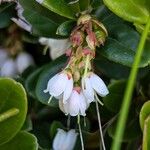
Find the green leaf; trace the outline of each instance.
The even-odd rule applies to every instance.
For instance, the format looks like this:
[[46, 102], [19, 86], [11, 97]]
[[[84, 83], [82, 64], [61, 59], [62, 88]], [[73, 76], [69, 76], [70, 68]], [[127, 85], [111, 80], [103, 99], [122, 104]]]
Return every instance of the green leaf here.
[[91, 5], [93, 9], [94, 7], [94, 9], [102, 5], [103, 3], [103, 1], [101, 0], [91, 0]]
[[76, 18], [75, 17], [76, 12], [73, 11], [70, 7], [68, 3], [64, 0], [43, 0], [42, 5], [49, 9], [50, 10], [62, 16], [72, 19]]
[[50, 135], [52, 140], [55, 136], [57, 132], [57, 130], [58, 128], [63, 129], [64, 129], [64, 127], [62, 123], [58, 121], [53, 121], [53, 123], [51, 124], [50, 131]]
[[15, 4], [13, 3], [5, 4], [7, 3], [3, 4], [0, 4], [0, 29], [3, 28], [8, 27], [11, 23], [11, 21], [12, 23], [11, 18], [15, 16], [15, 12], [14, 8]]
[[150, 148], [150, 114], [145, 121], [144, 125], [143, 138], [142, 150], [149, 150]]
[[43, 69], [43, 67], [41, 68], [36, 69], [33, 73], [32, 73], [28, 76], [25, 82], [25, 87], [27, 91], [27, 92], [31, 97], [36, 98], [35, 90], [36, 84], [40, 74]]
[[[141, 135], [141, 133], [140, 128], [138, 122], [138, 118], [134, 115], [136, 114], [132, 114], [130, 111], [130, 115], [127, 122], [125, 130], [123, 139], [119, 141], [122, 142], [129, 142], [136, 139], [137, 138]], [[109, 126], [108, 131], [109, 136], [113, 138], [114, 140], [115, 136], [115, 133], [117, 124], [117, 120], [116, 120]]]
[[109, 92], [109, 94], [105, 97], [103, 99], [104, 104], [107, 109], [111, 111], [117, 113], [115, 112], [119, 112], [120, 108], [120, 107], [122, 103], [123, 96], [126, 85], [126, 81], [124, 80], [119, 80], [117, 81], [116, 81], [112, 83], [108, 86]]
[[122, 0], [113, 0], [113, 2], [110, 0], [103, 0], [106, 6], [113, 12], [124, 19], [128, 21], [134, 22], [142, 24], [146, 24], [147, 21], [150, 14], [150, 1], [148, 0], [127, 0], [123, 2]]
[[73, 21], [67, 21], [63, 23], [57, 28], [56, 34], [63, 36], [70, 36], [71, 32], [73, 29], [75, 25], [75, 22]]
[[35, 136], [25, 131], [20, 131], [12, 140], [7, 143], [0, 146], [0, 150], [11, 150], [9, 149], [14, 150], [36, 150], [38, 149], [38, 145], [37, 140]]
[[145, 102], [141, 109], [140, 114], [139, 118], [140, 116], [139, 120], [140, 118], [140, 124], [142, 131], [144, 129], [144, 125], [145, 121], [150, 114], [150, 101], [146, 101], [148, 102]]
[[[117, 17], [113, 15], [109, 15], [109, 16], [103, 19], [103, 23], [105, 24], [107, 29], [108, 29], [109, 37], [106, 41], [104, 47], [98, 49], [98, 53], [100, 53], [105, 57], [111, 61], [113, 61], [117, 63], [119, 63], [126, 66], [131, 67], [133, 62], [136, 51], [137, 46], [140, 39], [140, 36], [138, 32], [137, 32], [132, 28], [120, 19]], [[147, 40], [142, 57], [139, 67], [145, 67], [149, 65], [150, 59], [150, 42]]]
[[[21, 128], [25, 120], [27, 112], [27, 99], [25, 91], [21, 84], [11, 79], [4, 78], [0, 78], [0, 117], [4, 114], [6, 115], [3, 117], [7, 117], [7, 118], [0, 122], [0, 145], [5, 143], [12, 139], [19, 131]], [[10, 109], [15, 108], [19, 110], [19, 111], [20, 112], [13, 116], [10, 112], [8, 117], [8, 111], [8, 110], [12, 110]], [[7, 113], [5, 113], [6, 111]]]
[[43, 91], [47, 88], [47, 84], [50, 78], [51, 78], [57, 73], [61, 71], [61, 70], [64, 66], [66, 61], [67, 61], [66, 57], [62, 56], [60, 57], [54, 61], [50, 63], [49, 64], [48, 66], [44, 68], [44, 69], [41, 73], [40, 75], [37, 83], [35, 93], [36, 91], [36, 95], [39, 101], [47, 105], [53, 106], [57, 106], [58, 104], [58, 99], [57, 101], [54, 97], [51, 102], [51, 103], [48, 104], [48, 101], [50, 97], [49, 93], [44, 93]]
[[56, 31], [59, 24], [60, 23], [65, 20], [57, 15], [56, 15], [48, 10], [39, 5], [38, 3], [33, 0], [28, 1], [26, 0], [19, 0], [24, 10], [23, 14], [26, 19], [32, 26], [32, 33], [37, 36], [54, 37], [56, 37]]
[[79, 0], [79, 4], [81, 12], [82, 11], [84, 11], [88, 9], [90, 5], [90, 0]]

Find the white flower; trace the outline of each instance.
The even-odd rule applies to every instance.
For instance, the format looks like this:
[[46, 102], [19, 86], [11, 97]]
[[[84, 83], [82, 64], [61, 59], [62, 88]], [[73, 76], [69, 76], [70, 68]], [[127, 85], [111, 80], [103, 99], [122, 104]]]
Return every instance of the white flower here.
[[39, 39], [39, 42], [43, 45], [47, 45], [49, 47], [50, 51], [50, 55], [52, 59], [55, 59], [64, 54], [66, 50], [67, 49], [71, 46], [70, 45], [69, 39], [59, 39], [45, 38], [43, 37]]
[[23, 11], [24, 11], [23, 7], [17, 2], [17, 6], [16, 7], [17, 13], [19, 18], [18, 19], [16, 18], [11, 18], [11, 20], [15, 22], [18, 26], [29, 32], [31, 32], [32, 28], [31, 24], [27, 21], [23, 15]]
[[17, 69], [15, 61], [11, 59], [7, 59], [9, 60], [6, 60], [4, 64], [2, 65], [1, 70], [1, 76], [10, 77], [15, 77], [17, 74]]
[[6, 50], [0, 48], [0, 68], [8, 58], [8, 54]]
[[88, 104], [86, 100], [85, 96], [84, 96], [82, 91], [78, 91], [75, 89], [74, 88], [70, 97], [66, 102], [65, 105], [60, 98], [59, 102], [59, 106], [62, 111], [67, 115], [70, 114], [71, 116], [75, 116], [80, 115], [85, 116], [86, 114], [85, 112], [89, 105]]
[[65, 104], [67, 100], [70, 96], [73, 88], [73, 79], [71, 75], [66, 72], [63, 72], [59, 73], [54, 76], [48, 81], [47, 88], [48, 89], [44, 90], [45, 93], [49, 92], [50, 95], [56, 97], [54, 98], [58, 98], [63, 97], [63, 101]]
[[94, 92], [95, 92], [102, 97], [106, 96], [109, 92], [105, 84], [101, 78], [97, 75], [93, 73], [88, 74], [85, 78], [84, 76], [82, 79], [82, 88], [83, 92], [89, 103], [93, 101], [94, 101]]
[[27, 53], [23, 52], [19, 54], [16, 59], [16, 65], [19, 73], [21, 73], [28, 67], [34, 64], [34, 62], [32, 56]]
[[53, 144], [53, 150], [73, 150], [74, 147], [76, 142], [77, 137], [77, 133], [74, 132], [76, 131], [72, 129], [67, 132], [63, 131], [65, 130], [59, 129], [58, 130], [58, 131], [54, 139]]

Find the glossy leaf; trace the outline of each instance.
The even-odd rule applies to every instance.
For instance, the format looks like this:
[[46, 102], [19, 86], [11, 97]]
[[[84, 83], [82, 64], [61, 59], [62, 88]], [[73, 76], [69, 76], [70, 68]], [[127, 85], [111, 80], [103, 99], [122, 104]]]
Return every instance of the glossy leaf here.
[[63, 56], [60, 57], [54, 61], [50, 63], [49, 64], [41, 73], [38, 80], [36, 87], [36, 95], [39, 101], [47, 105], [53, 106], [57, 106], [58, 104], [58, 100], [57, 100], [53, 98], [51, 102], [51, 103], [48, 104], [48, 101], [50, 97], [49, 93], [44, 93], [43, 91], [47, 88], [47, 84], [50, 78], [54, 76], [56, 73], [60, 72], [63, 67], [64, 67], [65, 63], [67, 60], [67, 58]]
[[144, 125], [145, 121], [150, 114], [150, 101], [146, 101], [148, 102], [145, 102], [141, 109], [140, 114], [139, 118], [140, 116], [139, 120], [140, 118], [140, 124], [142, 131], [144, 129]]
[[123, 2], [120, 0], [113, 0], [113, 2], [110, 0], [103, 0], [106, 6], [113, 12], [124, 19], [128, 21], [135, 22], [137, 22], [141, 24], [146, 24], [147, 21], [150, 14], [150, 1], [148, 0], [127, 0], [124, 2]]
[[68, 18], [73, 19], [75, 18], [75, 12], [71, 9], [70, 8], [69, 4], [64, 0], [43, 0], [42, 5], [49, 9], [50, 10], [60, 15]]
[[[45, 9], [36, 2], [34, 0], [30, 0], [30, 2], [26, 0], [19, 0], [24, 10], [23, 14], [26, 19], [32, 26], [32, 33], [35, 35], [39, 36], [52, 37], [56, 37], [56, 31], [58, 26], [61, 21], [63, 21], [63, 18], [61, 18], [53, 13], [52, 14], [49, 10]], [[34, 9], [31, 7], [34, 6]]]
[[38, 145], [37, 140], [35, 136], [25, 131], [20, 131], [12, 140], [7, 143], [0, 146], [0, 150], [11, 150], [9, 149], [14, 150], [38, 150]]
[[105, 97], [103, 99], [104, 104], [107, 109], [113, 112], [119, 112], [120, 108], [120, 107], [122, 103], [123, 96], [126, 85], [126, 81], [124, 80], [118, 80], [120, 81], [115, 81], [108, 86], [109, 91], [110, 93]]
[[39, 68], [29, 75], [25, 82], [25, 86], [28, 93], [28, 94], [34, 98], [36, 98], [35, 89], [38, 78], [43, 68], [44, 67], [40, 68]]
[[4, 3], [6, 4], [1, 4], [0, 7], [0, 21], [1, 19], [0, 24], [0, 29], [3, 28], [8, 27], [11, 23], [11, 21], [12, 23], [11, 18], [15, 16], [15, 12], [14, 7], [15, 5], [12, 3], [8, 4]]
[[88, 9], [90, 5], [90, 0], [79, 0], [80, 10], [83, 11]]
[[[18, 112], [16, 115], [8, 117], [8, 118], [3, 121], [0, 122], [0, 145], [5, 143], [12, 139], [19, 131], [21, 128], [25, 120], [27, 112], [27, 99], [25, 91], [21, 84], [11, 79], [4, 78], [0, 78], [0, 116], [9, 110], [13, 108], [15, 108], [19, 110], [19, 114]], [[7, 115], [6, 113], [5, 115]]]
[[[135, 53], [136, 55], [136, 50], [140, 37], [139, 33], [122, 21], [122, 20], [115, 16], [111, 14], [110, 15], [102, 20], [107, 29], [108, 29], [109, 37], [106, 41], [105, 46], [100, 49], [98, 49], [98, 53], [100, 53], [105, 57], [111, 61], [113, 61], [117, 63], [119, 63], [126, 66], [131, 67], [134, 59]], [[149, 64], [150, 60], [150, 42], [147, 40], [142, 57], [141, 62], [139, 67], [145, 67]]]
[[71, 32], [73, 29], [75, 25], [75, 22], [73, 21], [67, 21], [63, 23], [57, 28], [56, 34], [63, 36], [70, 36]]

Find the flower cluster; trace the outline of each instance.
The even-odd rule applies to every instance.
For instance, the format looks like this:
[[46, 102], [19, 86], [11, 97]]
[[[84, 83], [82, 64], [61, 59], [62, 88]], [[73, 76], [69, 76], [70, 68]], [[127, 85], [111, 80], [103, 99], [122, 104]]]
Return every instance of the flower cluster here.
[[10, 57], [8, 52], [4, 49], [0, 48], [0, 76], [11, 77], [15, 77], [19, 74], [23, 73], [24, 70], [28, 67], [34, 64], [34, 60], [33, 60], [32, 56], [25, 52], [22, 52], [18, 54], [16, 58], [14, 58]]
[[107, 88], [105, 84], [101, 78], [93, 72], [92, 63], [93, 58], [94, 59], [95, 55], [96, 47], [100, 47], [99, 46], [104, 44], [106, 36], [107, 36], [107, 31], [102, 23], [99, 22], [88, 15], [82, 15], [78, 20], [77, 25], [72, 32], [70, 38], [71, 43], [71, 47], [70, 48], [66, 50], [66, 54], [69, 58], [69, 60], [67, 66], [61, 72], [57, 74], [49, 80], [47, 86], [46, 90], [44, 90], [45, 93], [49, 92], [50, 96], [50, 98], [49, 103], [52, 97], [54, 97], [59, 100], [59, 106], [62, 111], [67, 115], [68, 114], [72, 116], [75, 116], [80, 115], [84, 116], [86, 115], [86, 111], [92, 101], [98, 100], [98, 98], [97, 94], [102, 97], [106, 96], [109, 93]]

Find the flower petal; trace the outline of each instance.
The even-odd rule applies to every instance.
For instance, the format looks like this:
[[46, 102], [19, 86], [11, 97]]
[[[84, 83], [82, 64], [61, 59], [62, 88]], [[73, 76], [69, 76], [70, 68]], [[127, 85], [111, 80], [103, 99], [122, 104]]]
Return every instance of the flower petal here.
[[106, 96], [109, 92], [105, 84], [101, 78], [97, 75], [93, 73], [90, 77], [90, 82], [95, 91], [102, 97]]
[[82, 78], [82, 87], [83, 93], [86, 98], [88, 101], [88, 103], [92, 103], [90, 102], [94, 101], [94, 91], [91, 85], [90, 80], [87, 76], [86, 78]]
[[59, 128], [53, 142], [53, 149], [56, 150], [62, 150], [62, 146], [65, 141], [67, 134], [64, 130], [60, 129]]
[[80, 110], [80, 115], [85, 116], [86, 116], [86, 113], [85, 112], [89, 105], [86, 101], [86, 100], [82, 92], [80, 94], [80, 106], [79, 104]]
[[65, 145], [65, 146], [64, 150], [73, 150], [74, 147], [76, 142], [77, 136], [77, 132], [76, 134], [75, 130], [71, 129], [73, 130], [69, 130], [67, 133], [67, 134], [64, 145]]
[[45, 93], [49, 92], [52, 85], [57, 81], [59, 76], [58, 75], [57, 73], [56, 75], [55, 75], [49, 80], [47, 85], [47, 89], [44, 90], [44, 94]]
[[65, 108], [68, 102], [68, 111], [71, 116], [77, 116], [79, 113], [80, 99], [80, 97], [77, 91], [73, 90], [73, 91], [70, 98], [69, 99], [66, 104], [64, 104]]
[[55, 97], [59, 96], [60, 95], [64, 92], [68, 79], [67, 75], [63, 73], [60, 73], [58, 76], [58, 77], [55, 83], [52, 84], [49, 90], [50, 95], [54, 96]]
[[67, 103], [66, 102], [69, 98], [71, 95], [73, 88], [73, 79], [72, 78], [68, 80], [66, 86], [65, 90], [64, 91], [63, 99], [63, 103]]

